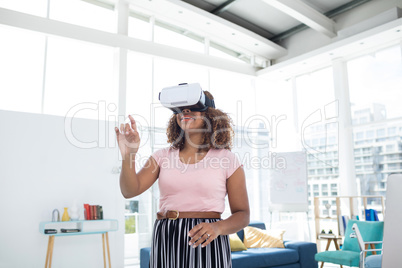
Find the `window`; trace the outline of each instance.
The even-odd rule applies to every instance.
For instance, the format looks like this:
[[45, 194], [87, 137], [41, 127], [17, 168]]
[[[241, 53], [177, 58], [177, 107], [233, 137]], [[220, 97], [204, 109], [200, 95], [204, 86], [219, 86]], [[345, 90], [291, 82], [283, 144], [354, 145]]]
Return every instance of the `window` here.
[[[255, 105], [253, 106], [252, 102], [243, 103], [241, 107], [243, 111], [249, 110], [249, 113], [242, 118], [243, 122], [247, 121], [251, 123], [253, 118], [256, 118], [255, 122], [263, 122], [269, 131], [269, 135], [271, 140], [270, 146], [272, 150], [283, 152], [296, 151], [300, 149], [300, 139], [296, 135], [295, 120], [294, 116], [293, 93], [292, 85], [291, 81], [278, 81], [274, 83], [263, 81], [254, 81], [248, 80], [244, 85], [245, 87], [248, 83], [250, 87], [254, 82], [256, 83], [255, 96]], [[315, 160], [314, 156], [308, 153], [308, 159]], [[245, 109], [247, 104], [252, 106], [256, 109]]]
[[[396, 99], [402, 97], [401, 91], [397, 89], [399, 84], [402, 80], [402, 74], [401, 51], [399, 45], [380, 50], [375, 53], [357, 58], [348, 62], [348, 71], [350, 94], [350, 99], [353, 104], [354, 117], [367, 117], [368, 121], [366, 125], [360, 126], [358, 131], [365, 131], [366, 135], [365, 148], [363, 148], [363, 165], [356, 165], [356, 172], [360, 173], [359, 178], [361, 188], [360, 191], [361, 195], [383, 194], [377, 190], [385, 188], [381, 186], [381, 181], [386, 177], [388, 173], [399, 169], [399, 164], [397, 159], [383, 154], [395, 152], [396, 148], [396, 144], [390, 144], [391, 141], [398, 137], [397, 130], [402, 123], [400, 120], [390, 122], [388, 119], [397, 119], [400, 115], [401, 107]], [[354, 131], [357, 132], [356, 126]], [[358, 142], [354, 144], [357, 146]]]
[[391, 152], [395, 151], [395, 145], [393, 144], [389, 144], [387, 145], [386, 146], [386, 152]]
[[[299, 111], [298, 110], [299, 118], [298, 118], [300, 126], [314, 113], [318, 110], [323, 113], [323, 108], [328, 105], [330, 110], [329, 112], [335, 113], [334, 108], [336, 107], [329, 104], [333, 103], [335, 100], [333, 87], [332, 68], [326, 68], [312, 73], [300, 76], [296, 78], [297, 96], [298, 105]], [[322, 121], [321, 124], [315, 124], [314, 126], [318, 127], [321, 131], [325, 131], [325, 128], [323, 126], [328, 122]]]
[[388, 127], [388, 135], [391, 136], [396, 135], [397, 134], [396, 129], [398, 128], [394, 127], [390, 127], [389, 129]]
[[244, 61], [238, 57], [242, 56], [240, 54], [225, 47], [220, 45], [213, 42], [210, 42], [209, 53], [209, 55], [225, 59], [240, 63], [244, 63]]
[[124, 255], [126, 259], [133, 259], [138, 257], [137, 254], [138, 250], [137, 246], [137, 241], [139, 238], [139, 200], [127, 200], [125, 204], [125, 230], [124, 241], [125, 245], [124, 250], [125, 251]]
[[1, 75], [0, 84], [0, 109], [27, 112], [41, 113], [43, 84], [44, 57], [45, 53], [45, 36], [37, 33], [21, 30], [6, 26], [0, 25], [0, 35], [2, 40], [0, 43], [0, 71]]
[[47, 68], [45, 90], [45, 94], [44, 113], [56, 115], [67, 116], [105, 120], [109, 120], [108, 116], [113, 116], [117, 119], [117, 90], [113, 82], [113, 75], [114, 49], [80, 41], [76, 41], [65, 38], [49, 37], [48, 42]]
[[360, 140], [364, 138], [364, 132], [357, 132], [355, 136], [356, 138], [356, 140]]
[[376, 131], [377, 137], [384, 137], [386, 133], [385, 130], [386, 129], [381, 128], [383, 129], [379, 129]]
[[[316, 174], [321, 176], [322, 179], [327, 180], [328, 176], [331, 172], [325, 169], [332, 165], [333, 161], [336, 156], [328, 153], [337, 149], [338, 133], [336, 109], [337, 105], [334, 94], [333, 83], [332, 68], [325, 68], [307, 74], [296, 77], [295, 82], [297, 97], [298, 118], [296, 118], [298, 127], [301, 132], [302, 144], [302, 148], [306, 150], [307, 154], [313, 154], [319, 163], [319, 167], [309, 166], [309, 168], [314, 168]], [[309, 176], [315, 173], [309, 172]], [[322, 119], [318, 123], [317, 119]], [[327, 194], [327, 191], [322, 194]], [[325, 118], [332, 118], [328, 120]]]
[[198, 41], [192, 38], [186, 37], [185, 33], [189, 35], [195, 36], [195, 35], [183, 29], [175, 28], [177, 27], [172, 27], [169, 29], [156, 25], [154, 28], [155, 33], [154, 34], [154, 42], [159, 43], [166, 45], [196, 52], [203, 53], [204, 51], [204, 45], [203, 40], [200, 36]]
[[152, 40], [151, 31], [151, 24], [149, 23], [149, 19], [150, 18], [137, 15], [137, 17], [135, 14], [131, 13], [129, 17], [129, 21], [128, 36], [147, 41], [151, 41]]
[[127, 63], [127, 79], [126, 102], [126, 115], [131, 114], [136, 116], [136, 118], [142, 126], [147, 128], [151, 127], [152, 118], [151, 117], [154, 108], [156, 109], [160, 106], [156, 101], [153, 105], [153, 98], [152, 94], [153, 90], [152, 85], [152, 58], [149, 56], [136, 53], [129, 51]]
[[363, 56], [349, 61], [347, 65], [350, 91], [350, 99], [354, 106], [354, 110], [365, 110], [369, 109], [370, 122], [399, 117], [402, 113], [402, 107], [399, 101], [402, 96], [400, 89], [402, 82], [402, 68], [401, 51], [400, 44], [392, 47], [378, 51], [375, 53]]
[[399, 164], [395, 163], [390, 163], [392, 164], [388, 164], [388, 168], [389, 170], [393, 170], [400, 169], [400, 164], [398, 163]]
[[104, 31], [112, 32], [116, 32], [117, 27], [116, 22], [115, 13], [112, 6], [109, 8], [102, 7], [85, 1], [79, 0], [71, 0], [67, 1], [63, 0], [51, 0], [50, 14], [50, 18], [56, 20], [87, 27]]
[[373, 130], [370, 130], [366, 131], [366, 137], [367, 139], [371, 139], [374, 138], [374, 131]]
[[[26, 13], [37, 16], [46, 17], [48, 0], [34, 0], [36, 1], [28, 0], [17, 0], [19, 1], [11, 0], [2, 0], [0, 3], [0, 7], [21, 12]], [[2, 38], [2, 42], [3, 41], [7, 39]]]

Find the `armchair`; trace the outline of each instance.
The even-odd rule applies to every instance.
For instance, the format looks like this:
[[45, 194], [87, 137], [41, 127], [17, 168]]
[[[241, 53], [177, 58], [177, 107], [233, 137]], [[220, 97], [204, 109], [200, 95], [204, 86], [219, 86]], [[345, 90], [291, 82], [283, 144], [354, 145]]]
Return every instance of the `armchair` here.
[[[349, 220], [345, 232], [345, 236], [343, 246], [341, 250], [333, 251], [326, 251], [315, 254], [315, 261], [322, 262], [322, 266], [326, 262], [353, 267], [359, 267], [360, 259], [360, 250], [359, 245], [357, 239], [352, 239], [355, 235], [352, 229], [353, 224], [357, 225], [362, 235], [364, 241], [382, 241], [383, 237], [383, 230], [384, 222], [371, 222], [363, 221]], [[371, 255], [373, 253], [369, 252], [367, 255]]]
[[[375, 245], [378, 245], [384, 243], [381, 241], [364, 241], [361, 234], [357, 224], [353, 224], [352, 229], [353, 230], [358, 242], [359, 246], [361, 252], [360, 253], [359, 268], [381, 268], [381, 266], [382, 254], [377, 254], [375, 253], [380, 252], [382, 253], [382, 248], [375, 248]], [[367, 256], [368, 251], [374, 255]], [[369, 249], [369, 246], [371, 246], [371, 249]]]

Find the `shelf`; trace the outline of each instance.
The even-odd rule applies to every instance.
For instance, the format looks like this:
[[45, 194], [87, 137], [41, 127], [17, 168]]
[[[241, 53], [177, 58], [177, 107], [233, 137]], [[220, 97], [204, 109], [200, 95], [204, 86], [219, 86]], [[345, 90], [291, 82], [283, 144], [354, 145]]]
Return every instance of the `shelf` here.
[[315, 219], [326, 220], [336, 220], [339, 218], [333, 217], [318, 217]]
[[[80, 235], [95, 234], [99, 234], [118, 230], [118, 221], [114, 219], [106, 219], [102, 220], [85, 220], [73, 221], [45, 222], [41, 222], [39, 226], [39, 232], [45, 235], [52, 236], [65, 236]], [[64, 233], [60, 232], [62, 228], [67, 229], [80, 229], [80, 232]], [[58, 233], [50, 233], [48, 234], [44, 233], [44, 229], [56, 229]]]

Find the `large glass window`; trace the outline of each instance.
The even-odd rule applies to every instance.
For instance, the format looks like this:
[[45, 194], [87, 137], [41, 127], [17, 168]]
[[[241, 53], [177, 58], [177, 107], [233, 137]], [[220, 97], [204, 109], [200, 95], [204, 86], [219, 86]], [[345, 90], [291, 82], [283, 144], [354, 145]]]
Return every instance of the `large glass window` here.
[[56, 20], [87, 27], [104, 31], [112, 32], [116, 32], [117, 28], [116, 24], [117, 20], [114, 12], [112, 6], [108, 8], [102, 7], [85, 1], [79, 0], [50, 0], [50, 18]]
[[352, 105], [352, 119], [354, 126], [354, 134], [366, 132], [366, 143], [360, 143], [355, 140], [355, 147], [362, 151], [364, 157], [363, 160], [364, 165], [356, 165], [356, 175], [360, 184], [360, 191], [362, 195], [385, 195], [385, 191], [384, 182], [389, 175], [396, 170], [399, 170], [399, 166], [402, 161], [402, 157], [398, 154], [401, 143], [399, 139], [394, 137], [401, 135], [400, 130], [402, 123], [402, 107], [399, 100], [402, 99], [402, 93], [401, 89], [402, 79], [402, 65], [401, 46], [397, 45], [349, 61], [347, 65], [349, 78], [350, 98]]
[[[200, 37], [195, 35], [188, 31], [177, 28], [171, 26], [170, 29], [167, 29], [168, 25], [164, 25], [163, 27], [156, 25], [154, 28], [154, 40], [155, 42], [179, 48], [196, 52], [203, 53], [204, 49], [203, 39]], [[187, 37], [186, 34], [194, 37], [193, 38]]]
[[130, 114], [142, 117], [138, 119], [143, 127], [149, 128], [151, 125], [151, 111], [153, 107], [152, 102], [153, 85], [152, 80], [153, 62], [152, 57], [132, 52], [128, 52], [127, 71], [127, 79], [126, 102], [126, 115]]
[[45, 47], [45, 36], [40, 34], [35, 33], [1, 25], [0, 30], [1, 41], [0, 44], [0, 71], [1, 75], [0, 84], [0, 109], [28, 112], [41, 113], [43, 82], [44, 59]]
[[[243, 59], [239, 59], [241, 58], [241, 54], [229, 49], [225, 47], [215, 43], [211, 43], [209, 49], [209, 55], [225, 59], [240, 63], [244, 63], [246, 61]], [[248, 61], [248, 60], [249, 59], [245, 60]]]
[[299, 134], [294, 115], [294, 103], [292, 81], [288, 80], [274, 81], [256, 80], [256, 115], [261, 116], [268, 123], [266, 127], [269, 131], [270, 141], [270, 150], [277, 152], [283, 152], [298, 151], [301, 147]]
[[337, 103], [334, 103], [335, 99], [334, 93], [332, 73], [332, 68], [327, 68], [303, 75], [296, 78], [296, 82], [298, 106], [298, 120], [301, 127], [303, 123], [317, 116], [317, 119], [322, 119], [318, 123], [325, 124], [326, 118], [330, 118], [336, 114]]
[[151, 25], [148, 21], [147, 22], [148, 18], [136, 16], [135, 17], [134, 15], [129, 17], [129, 24], [128, 35], [131, 37], [144, 40], [147, 41], [151, 41], [152, 39], [151, 33], [152, 33]]
[[246, 75], [234, 74], [230, 72], [217, 70], [210, 70], [210, 92], [215, 96], [217, 108], [221, 109], [225, 112], [230, 114], [236, 126], [243, 126], [252, 120], [255, 113], [255, 109], [256, 105], [255, 100], [255, 86], [252, 79]]
[[11, 0], [0, 0], [0, 7], [25, 13], [38, 16], [45, 17], [46, 17], [48, 0], [34, 0], [36, 1], [28, 0], [17, 0], [19, 1]]
[[338, 164], [337, 154], [338, 148], [338, 103], [335, 99], [333, 84], [332, 68], [325, 68], [317, 71], [296, 77], [296, 80], [298, 125], [302, 147], [306, 152], [309, 157], [307, 162], [308, 170], [308, 184], [315, 184], [323, 181], [331, 183], [331, 189], [328, 188], [328, 184], [322, 184], [319, 190], [315, 185], [313, 196], [327, 196], [333, 193], [334, 185], [337, 185], [338, 176], [338, 172], [337, 168]]
[[114, 50], [113, 48], [96, 45], [80, 41], [74, 41], [69, 39], [52, 37], [48, 41], [47, 70], [46, 75], [44, 113], [65, 116], [70, 116], [95, 119], [108, 120], [108, 116], [112, 115], [117, 116], [117, 90], [113, 82]]
[[353, 105], [353, 116], [361, 118], [366, 117], [369, 121], [363, 123], [367, 123], [387, 119], [401, 117], [402, 113], [402, 106], [399, 104], [402, 97], [401, 84], [402, 86], [402, 65], [401, 48], [399, 45], [366, 55], [349, 61], [347, 65], [349, 76], [350, 100]]
[[337, 146], [338, 134], [338, 127], [337, 122], [338, 116], [337, 112], [338, 104], [334, 96], [332, 72], [332, 68], [327, 68], [308, 74], [300, 76], [296, 78], [298, 117], [299, 126], [303, 148], [310, 154], [314, 155], [314, 160], [309, 161], [309, 165], [316, 161], [321, 162], [316, 164], [324, 164], [328, 166], [332, 166], [335, 160], [333, 152], [338, 150]]

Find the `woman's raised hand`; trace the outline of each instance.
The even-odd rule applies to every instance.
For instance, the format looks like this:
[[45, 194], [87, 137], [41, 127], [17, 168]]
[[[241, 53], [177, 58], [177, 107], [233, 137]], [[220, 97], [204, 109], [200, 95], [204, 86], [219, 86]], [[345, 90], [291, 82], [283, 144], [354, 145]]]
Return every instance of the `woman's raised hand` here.
[[123, 158], [126, 156], [130, 156], [130, 154], [134, 154], [137, 153], [140, 143], [140, 139], [139, 134], [137, 130], [136, 122], [135, 121], [131, 115], [129, 115], [129, 117], [130, 123], [122, 124], [120, 126], [120, 131], [116, 126], [115, 129], [116, 135], [119, 147], [121, 153]]

